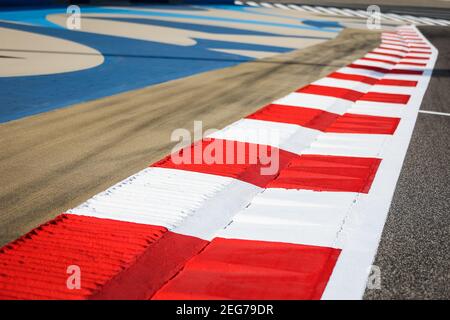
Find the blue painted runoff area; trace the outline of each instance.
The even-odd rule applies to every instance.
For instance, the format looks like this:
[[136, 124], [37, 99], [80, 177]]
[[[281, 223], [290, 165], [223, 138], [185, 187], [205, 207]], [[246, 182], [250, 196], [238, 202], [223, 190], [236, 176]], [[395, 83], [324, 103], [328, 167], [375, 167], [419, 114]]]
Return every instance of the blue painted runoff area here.
[[[245, 56], [210, 50], [215, 49], [248, 50], [284, 53], [293, 49], [275, 46], [193, 38], [197, 43], [191, 46], [185, 46], [133, 39], [124, 37], [68, 30], [45, 19], [48, 14], [65, 13], [65, 7], [50, 7], [30, 10], [0, 10], [0, 27], [43, 35], [75, 42], [96, 49], [104, 56], [104, 61], [101, 65], [85, 70], [46, 75], [0, 77], [0, 122], [5, 122], [87, 101], [104, 97], [208, 71], [232, 66], [255, 59]], [[340, 27], [332, 23], [309, 22], [273, 23], [263, 19], [244, 20], [227, 17], [198, 16], [193, 13], [198, 10], [205, 10], [201, 7], [194, 7], [181, 13], [165, 11], [165, 6], [156, 6], [151, 8], [162, 8], [157, 11], [143, 11], [126, 8], [90, 7], [82, 8], [82, 12], [103, 14], [92, 19], [106, 19], [125, 23], [150, 24], [160, 26], [219, 34], [254, 35], [281, 36], [269, 32], [253, 31], [229, 27], [203, 25], [187, 22], [160, 20], [156, 17], [173, 17], [179, 20], [187, 19], [223, 21], [325, 31], [330, 33], [330, 38], [335, 33], [340, 31]], [[127, 14], [127, 17], [109, 17], [104, 14]], [[61, 49], [56, 52], [47, 52], [69, 55], [74, 54]], [[148, 19], [128, 17], [129, 15], [146, 15]], [[326, 34], [322, 37], [304, 36], [304, 38], [327, 39]], [[7, 54], [13, 56], [16, 51], [12, 50]]]

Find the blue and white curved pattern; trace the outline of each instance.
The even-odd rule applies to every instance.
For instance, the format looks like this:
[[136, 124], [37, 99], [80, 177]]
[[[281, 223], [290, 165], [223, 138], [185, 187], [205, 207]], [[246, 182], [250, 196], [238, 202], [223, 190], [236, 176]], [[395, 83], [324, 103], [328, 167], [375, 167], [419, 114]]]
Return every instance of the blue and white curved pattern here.
[[228, 5], [211, 5], [207, 6], [167, 6], [81, 7], [81, 30], [67, 30], [66, 25], [66, 7], [28, 10], [0, 11], [0, 37], [3, 41], [0, 50], [0, 123], [70, 105], [180, 78], [207, 71], [231, 66], [244, 62], [310, 46], [334, 38], [346, 26], [335, 19], [327, 20], [320, 18], [303, 17], [300, 13], [283, 11], [279, 9], [256, 8]]

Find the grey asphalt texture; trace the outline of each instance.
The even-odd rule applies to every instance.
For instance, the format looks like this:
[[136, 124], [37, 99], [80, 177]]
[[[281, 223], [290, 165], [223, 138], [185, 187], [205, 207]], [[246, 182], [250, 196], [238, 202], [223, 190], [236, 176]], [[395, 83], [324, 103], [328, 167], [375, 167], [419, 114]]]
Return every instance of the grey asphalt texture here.
[[[385, 13], [391, 13], [409, 15], [420, 17], [425, 17], [450, 20], [450, 1], [444, 0], [271, 0], [266, 2], [304, 5], [319, 6], [343, 8], [366, 10], [369, 5], [379, 5], [382, 12]], [[256, 0], [256, 2], [264, 2], [264, 0]]]
[[[374, 264], [381, 268], [381, 289], [366, 290], [364, 299], [450, 299], [450, 153], [450, 116], [419, 113], [413, 134], [396, 189]], [[426, 110], [450, 113], [450, 28], [440, 27], [422, 27], [421, 30], [439, 51], [438, 60], [430, 83], [421, 106], [421, 110]]]

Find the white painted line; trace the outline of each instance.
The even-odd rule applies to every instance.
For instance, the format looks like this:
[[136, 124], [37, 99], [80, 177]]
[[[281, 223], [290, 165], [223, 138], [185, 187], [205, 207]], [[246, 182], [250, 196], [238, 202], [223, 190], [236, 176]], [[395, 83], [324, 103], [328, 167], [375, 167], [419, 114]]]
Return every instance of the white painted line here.
[[446, 116], [450, 116], [450, 113], [446, 113], [434, 111], [424, 110], [420, 109], [422, 110], [419, 110], [419, 113], [429, 114], [436, 115]]
[[434, 19], [435, 22], [440, 23], [440, 25], [450, 26], [450, 21], [441, 19]]

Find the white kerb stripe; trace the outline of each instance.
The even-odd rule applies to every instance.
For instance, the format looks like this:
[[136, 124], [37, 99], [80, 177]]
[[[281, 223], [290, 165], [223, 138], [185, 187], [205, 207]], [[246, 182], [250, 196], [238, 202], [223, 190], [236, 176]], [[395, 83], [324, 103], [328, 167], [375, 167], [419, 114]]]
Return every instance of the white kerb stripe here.
[[218, 131], [207, 136], [212, 138], [258, 144], [267, 145], [289, 151], [295, 153], [299, 153], [311, 143], [320, 132], [320, 131], [308, 128], [302, 127], [298, 125], [278, 122], [249, 119], [242, 119]]
[[297, 5], [290, 4], [286, 6], [288, 6], [288, 7], [298, 11], [301, 11], [303, 12], [306, 11]]
[[356, 197], [356, 193], [346, 192], [317, 192], [305, 190], [266, 189], [252, 200], [249, 206], [235, 216], [231, 224], [217, 234], [218, 237], [253, 240], [280, 242], [321, 246], [334, 247], [337, 235], [342, 225], [345, 221], [346, 214]]
[[245, 3], [247, 4], [247, 5], [255, 7], [259, 7], [259, 4], [253, 1], [249, 1]]
[[365, 17], [368, 17], [372, 15], [366, 11], [362, 10], [357, 10], [358, 13]]
[[391, 20], [392, 21], [404, 23], [404, 21], [394, 17], [388, 16], [387, 14], [381, 13], [380, 12], [381, 17], [387, 20]]
[[371, 87], [371, 85], [358, 81], [339, 79], [329, 77], [325, 77], [312, 83], [312, 84], [317, 85], [333, 87], [349, 89], [354, 90], [365, 93], [368, 92]]
[[216, 230], [225, 226], [234, 213], [244, 207], [262, 188], [231, 178], [181, 170], [158, 168], [147, 168], [108, 189], [68, 212], [74, 214], [145, 224], [162, 226], [180, 233], [194, 236], [204, 239], [209, 239]]
[[391, 74], [389, 73], [384, 76], [384, 79], [404, 80], [413, 81], [417, 81], [423, 76], [419, 75], [403, 74]]
[[400, 118], [404, 114], [404, 110], [405, 106], [396, 104], [384, 103], [380, 103], [368, 101], [357, 101], [348, 111], [349, 113], [356, 114], [375, 116], [392, 117]]
[[378, 79], [382, 78], [385, 74], [385, 73], [365, 69], [349, 67], [345, 67], [338, 70], [337, 71], [337, 72], [342, 73], [349, 74], [366, 76]]
[[388, 69], [392, 69], [393, 67], [393, 65], [388, 63], [381, 62], [368, 60], [363, 60], [359, 59], [353, 62], [353, 63], [358, 65], [362, 65], [378, 67]]
[[380, 157], [380, 153], [382, 152], [382, 148], [386, 140], [389, 139], [390, 135], [372, 134], [363, 134], [331, 133], [321, 133], [311, 145], [310, 148], [304, 150], [302, 154], [328, 155], [335, 156], [360, 157]]
[[405, 56], [406, 54], [397, 50], [385, 49], [381, 48], [377, 48], [373, 50], [373, 52], [378, 53], [394, 54], [400, 56]]
[[390, 85], [375, 85], [369, 90], [372, 92], [388, 93], [395, 94], [402, 94], [411, 95], [415, 92], [415, 87], [396, 86]]
[[327, 9], [329, 9], [329, 10], [334, 12], [340, 15], [351, 17], [352, 17], [354, 16], [338, 8], [332, 7]]
[[275, 7], [271, 4], [266, 2], [261, 2], [260, 5], [267, 8], [273, 8]]
[[280, 3], [274, 3], [274, 6], [281, 9], [285, 10], [289, 10], [289, 8], [287, 6]]
[[344, 11], [352, 15], [353, 16], [359, 17], [362, 18], [366, 18], [366, 16], [359, 13], [354, 10], [348, 9], [341, 9]]
[[352, 101], [331, 97], [312, 94], [300, 93], [295, 92], [290, 94], [285, 97], [280, 99], [273, 102], [275, 104], [287, 105], [290, 106], [303, 107], [322, 110], [342, 115], [352, 105]]
[[400, 61], [400, 58], [390, 56], [382, 55], [374, 53], [369, 53], [364, 56], [364, 57], [376, 59], [380, 59], [389, 61], [396, 62]]
[[316, 6], [316, 10], [317, 9], [327, 14], [331, 15], [335, 15], [335, 12], [332, 11], [326, 8], [320, 6]]
[[314, 13], [318, 13], [321, 14], [323, 13], [318, 10], [310, 6], [306, 5], [303, 5], [301, 6], [304, 10], [309, 11]]

